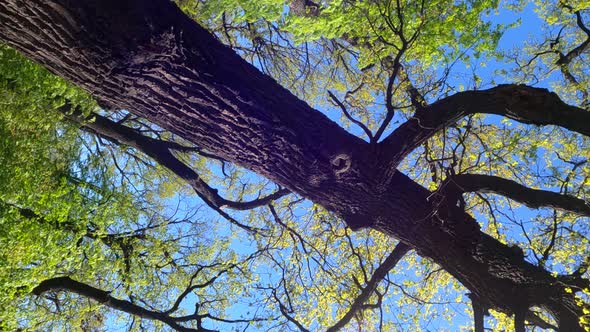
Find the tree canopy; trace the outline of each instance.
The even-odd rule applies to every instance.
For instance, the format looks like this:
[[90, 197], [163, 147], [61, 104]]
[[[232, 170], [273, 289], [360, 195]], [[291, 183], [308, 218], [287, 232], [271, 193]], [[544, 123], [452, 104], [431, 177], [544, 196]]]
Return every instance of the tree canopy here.
[[308, 1], [165, 0], [143, 1], [5, 0], [0, 6], [0, 255], [0, 330], [179, 330], [324, 331], [353, 330], [412, 331], [447, 330], [590, 331], [590, 227], [590, 70], [590, 1], [547, 1], [442, 0]]

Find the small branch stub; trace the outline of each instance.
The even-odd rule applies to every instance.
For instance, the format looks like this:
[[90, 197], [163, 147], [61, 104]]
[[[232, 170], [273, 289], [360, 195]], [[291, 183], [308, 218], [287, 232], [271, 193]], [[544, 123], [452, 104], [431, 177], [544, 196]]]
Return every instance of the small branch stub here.
[[338, 177], [347, 172], [350, 170], [352, 163], [351, 159], [349, 155], [344, 153], [342, 154], [336, 155], [331, 161], [334, 170], [334, 174]]

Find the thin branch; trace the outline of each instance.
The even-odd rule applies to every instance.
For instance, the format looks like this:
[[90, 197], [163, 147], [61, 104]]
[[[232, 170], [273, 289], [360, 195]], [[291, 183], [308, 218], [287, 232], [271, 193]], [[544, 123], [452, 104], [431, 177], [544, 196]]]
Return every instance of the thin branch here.
[[[230, 264], [225, 268], [217, 272], [214, 276], [200, 284], [193, 284], [194, 281], [201, 272], [206, 268], [212, 268], [221, 264], [217, 263], [210, 265], [205, 265], [201, 266], [192, 274], [190, 279], [189, 284], [185, 290], [179, 295], [171, 308], [164, 312], [165, 314], [169, 314], [173, 313], [179, 309], [181, 304], [191, 292], [192, 292], [196, 289], [201, 289], [206, 287], [210, 285], [216, 281], [219, 277], [242, 264], [249, 261], [258, 256], [264, 251], [262, 250], [258, 250], [247, 257], [240, 262]], [[215, 318], [216, 320], [225, 321], [229, 321], [224, 319]], [[177, 320], [181, 320], [181, 318], [174, 318]], [[208, 315], [200, 315], [203, 316], [210, 316]]]
[[309, 332], [309, 330], [305, 328], [302, 324], [289, 314], [289, 311], [282, 302], [281, 302], [276, 293], [276, 290], [273, 289], [272, 294], [274, 298], [277, 302], [279, 306], [279, 310], [280, 310], [282, 315], [289, 321], [297, 326], [298, 329], [302, 332]]
[[360, 121], [353, 118], [351, 114], [349, 113], [344, 105], [332, 92], [328, 90], [328, 93], [333, 102], [340, 107], [346, 118], [360, 127], [365, 133], [368, 137], [370, 141], [373, 141], [373, 135], [371, 131], [369, 130], [367, 126]]
[[484, 315], [486, 310], [485, 309], [475, 295], [471, 294], [467, 295], [471, 298], [472, 308], [474, 316], [474, 332], [484, 332]]
[[545, 265], [545, 264], [548, 260], [553, 249], [555, 245], [557, 236], [558, 228], [558, 222], [557, 213], [554, 209], [553, 212], [553, 221], [550, 242], [543, 252], [543, 253], [539, 262], [540, 267]]
[[427, 105], [424, 97], [418, 90], [411, 81], [406, 71], [402, 66], [399, 73], [402, 82], [406, 82], [407, 86], [406, 91], [410, 97], [411, 102], [415, 109], [420, 110], [424, 109]]
[[305, 243], [307, 243], [306, 242], [302, 236], [294, 229], [283, 222], [281, 218], [280, 218], [273, 205], [269, 204], [268, 206], [271, 213], [275, 221], [276, 222], [288, 231], [294, 236], [297, 237], [305, 254], [308, 254]]
[[400, 70], [401, 65], [400, 61], [403, 54], [406, 49], [407, 45], [405, 42], [402, 47], [394, 59], [393, 67], [393, 71], [389, 78], [385, 94], [386, 94], [385, 103], [387, 111], [386, 115], [384, 120], [378, 129], [372, 142], [377, 143], [383, 133], [393, 118], [395, 111], [392, 100], [393, 96], [393, 88], [395, 80]]
[[[575, 11], [574, 13], [576, 17], [576, 22], [578, 26], [587, 36], [587, 37], [583, 42], [573, 49], [569, 51], [565, 56], [560, 54], [560, 58], [557, 60], [556, 64], [560, 66], [567, 65], [575, 58], [582, 54], [585, 50], [590, 44], [590, 28], [586, 27], [583, 21], [581, 11]], [[571, 10], [572, 7], [564, 4], [564, 8], [565, 7]]]
[[33, 294], [40, 296], [46, 292], [51, 291], [67, 291], [72, 292], [93, 300], [112, 309], [124, 312], [141, 318], [161, 321], [177, 331], [186, 332], [208, 332], [212, 330], [202, 328], [196, 329], [185, 327], [176, 322], [174, 318], [160, 312], [146, 309], [126, 300], [120, 300], [110, 295], [111, 293], [74, 280], [68, 277], [58, 277], [45, 280], [33, 289]]
[[378, 285], [385, 277], [397, 264], [411, 248], [407, 245], [401, 242], [400, 241], [386, 259], [383, 261], [375, 271], [372, 276], [343, 317], [331, 327], [327, 329], [327, 332], [335, 332], [341, 329], [363, 308], [364, 304], [375, 291]]

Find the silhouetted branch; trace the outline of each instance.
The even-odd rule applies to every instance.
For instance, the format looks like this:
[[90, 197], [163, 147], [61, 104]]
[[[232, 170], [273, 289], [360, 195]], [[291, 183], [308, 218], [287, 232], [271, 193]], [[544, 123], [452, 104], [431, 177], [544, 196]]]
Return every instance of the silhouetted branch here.
[[535, 88], [523, 85], [501, 85], [487, 90], [462, 92], [435, 102], [422, 110], [418, 110], [414, 116], [395, 130], [379, 144], [390, 157], [391, 167], [395, 167], [412, 151], [443, 128], [452, 124], [464, 116], [480, 113], [501, 115], [523, 123], [542, 126], [547, 125], [556, 125], [590, 137], [590, 113], [581, 108], [569, 105], [563, 102], [556, 94], [544, 89]]
[[374, 272], [372, 276], [343, 317], [331, 327], [327, 329], [327, 332], [336, 332], [343, 328], [355, 315], [358, 311], [362, 309], [365, 303], [376, 289], [378, 285], [385, 277], [397, 264], [411, 248], [407, 245], [401, 242], [400, 242]]
[[346, 118], [360, 127], [365, 133], [368, 137], [370, 141], [373, 141], [373, 135], [371, 131], [369, 130], [367, 126], [360, 121], [353, 118], [352, 116], [347, 110], [343, 103], [330, 91], [328, 91], [328, 93], [333, 102], [340, 107]]
[[278, 303], [280, 312], [287, 320], [296, 325], [298, 329], [302, 332], [309, 332], [309, 330], [307, 329], [298, 321], [292, 316], [290, 315], [289, 311], [282, 302], [281, 302], [276, 293], [276, 290], [272, 290], [272, 294], [275, 300]]
[[[576, 17], [576, 22], [578, 26], [587, 36], [585, 40], [576, 47], [571, 50], [565, 55], [561, 54], [556, 64], [561, 66], [564, 65], [568, 65], [573, 59], [577, 57], [584, 52], [586, 48], [590, 45], [590, 29], [584, 24], [581, 12], [579, 10], [574, 12], [574, 14]], [[563, 6], [571, 10], [572, 7], [563, 3]]]
[[590, 216], [590, 203], [576, 197], [549, 191], [529, 188], [514, 181], [496, 176], [477, 174], [458, 174], [448, 179], [440, 188], [446, 193], [460, 194], [466, 192], [489, 192], [504, 196], [532, 208], [550, 207], [555, 209], [567, 211], [586, 216]]
[[287, 189], [281, 189], [267, 196], [249, 201], [239, 202], [226, 199], [219, 195], [217, 190], [211, 187], [190, 167], [174, 156], [170, 149], [179, 150], [180, 148], [173, 142], [159, 140], [141, 134], [135, 130], [125, 126], [98, 114], [93, 114], [88, 118], [83, 117], [79, 111], [71, 111], [67, 104], [61, 111], [66, 114], [67, 118], [82, 125], [82, 128], [99, 135], [115, 143], [130, 146], [144, 153], [188, 183], [205, 203], [229, 221], [248, 231], [256, 231], [256, 229], [239, 222], [221, 209], [225, 207], [237, 210], [246, 210], [265, 205], [290, 193]]
[[135, 304], [129, 301], [118, 299], [110, 295], [111, 293], [74, 280], [68, 277], [58, 277], [45, 280], [33, 289], [33, 294], [40, 296], [44, 293], [50, 291], [69, 291], [93, 300], [112, 309], [124, 312], [141, 318], [161, 321], [175, 330], [183, 332], [208, 332], [212, 330], [202, 328], [196, 329], [184, 327], [177, 322], [174, 317], [171, 317], [161, 312], [146, 309]]
[[547, 322], [541, 318], [537, 316], [534, 312], [530, 311], [529, 311], [526, 317], [526, 320], [533, 325], [537, 326], [543, 329], [552, 329], [556, 331], [558, 330], [558, 327], [554, 325]]
[[471, 300], [473, 313], [474, 315], [474, 332], [483, 332], [485, 331], [484, 324], [484, 314], [485, 314], [487, 310], [486, 309], [475, 295], [469, 292], [468, 296]]

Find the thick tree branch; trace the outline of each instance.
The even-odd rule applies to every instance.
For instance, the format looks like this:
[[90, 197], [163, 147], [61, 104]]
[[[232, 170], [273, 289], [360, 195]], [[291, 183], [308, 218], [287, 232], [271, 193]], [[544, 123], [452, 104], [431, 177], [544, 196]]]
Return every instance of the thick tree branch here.
[[129, 301], [117, 299], [109, 294], [111, 293], [74, 280], [68, 277], [57, 277], [51, 279], [45, 280], [33, 289], [33, 294], [40, 296], [44, 293], [50, 291], [67, 291], [75, 293], [93, 300], [112, 309], [124, 312], [141, 318], [161, 321], [175, 330], [183, 332], [194, 332], [199, 331], [206, 332], [213, 331], [203, 328], [195, 329], [182, 326], [174, 318], [160, 312], [149, 310], [139, 306]]
[[127, 127], [98, 114], [94, 113], [88, 118], [84, 118], [79, 111], [70, 112], [70, 108], [67, 104], [61, 111], [71, 120], [81, 125], [83, 129], [98, 135], [115, 143], [130, 146], [144, 153], [179, 177], [192, 187], [199, 197], [210, 207], [231, 223], [249, 232], [255, 232], [259, 230], [238, 221], [222, 209], [226, 207], [237, 210], [249, 210], [268, 203], [290, 193], [287, 189], [281, 189], [265, 197], [245, 202], [240, 202], [228, 200], [219, 195], [217, 190], [211, 187], [190, 167], [175, 157], [171, 150], [179, 150], [173, 142], [164, 141], [143, 135], [131, 128]]
[[311, 332], [306, 328], [298, 321], [292, 316], [290, 315], [289, 310], [285, 306], [280, 300], [276, 292], [273, 288], [272, 293], [274, 300], [278, 303], [279, 309], [281, 313], [287, 320], [295, 325], [302, 332]]
[[526, 332], [525, 317], [525, 316], [524, 312], [521, 312], [517, 311], [514, 316], [514, 328], [515, 332]]
[[471, 300], [474, 320], [474, 332], [483, 332], [485, 331], [484, 320], [484, 316], [487, 311], [482, 305], [476, 296], [470, 293], [469, 292], [468, 296]]
[[585, 216], [590, 216], [590, 202], [568, 195], [558, 193], [544, 190], [532, 189], [511, 180], [495, 176], [476, 174], [458, 174], [448, 179], [440, 186], [445, 195], [450, 194], [455, 197], [459, 194], [467, 192], [494, 193], [506, 197], [535, 209], [543, 207], [548, 207], [571, 212]]
[[393, 269], [397, 264], [412, 247], [400, 242], [396, 246], [388, 256], [377, 268], [359, 295], [357, 296], [344, 316], [331, 327], [327, 329], [327, 332], [335, 332], [340, 330], [361, 310], [362, 310], [365, 303], [376, 289], [379, 283], [384, 279], [391, 269]]
[[228, 200], [219, 195], [217, 190], [211, 187], [191, 168], [174, 156], [169, 147], [170, 142], [158, 140], [141, 134], [130, 128], [117, 123], [107, 118], [97, 114], [93, 114], [90, 122], [77, 115], [68, 113], [67, 117], [74, 120], [79, 123], [86, 129], [118, 144], [122, 144], [133, 147], [149, 156], [162, 166], [169, 170], [189, 184], [201, 199], [211, 208], [217, 212], [228, 221], [245, 230], [251, 232], [255, 232], [258, 230], [238, 221], [222, 209], [226, 207], [237, 210], [246, 210], [255, 208], [268, 203], [290, 193], [287, 189], [281, 189], [267, 196], [250, 201], [240, 202]]
[[500, 85], [487, 90], [462, 92], [440, 100], [423, 109], [417, 111], [413, 117], [399, 127], [381, 143], [384, 152], [390, 156], [392, 167], [398, 165], [405, 157], [426, 140], [443, 128], [452, 124], [464, 116], [480, 113], [501, 115], [526, 124], [531, 124], [540, 126], [551, 125], [559, 126], [590, 137], [590, 112], [580, 108], [566, 104], [555, 94], [547, 90], [521, 85]]

